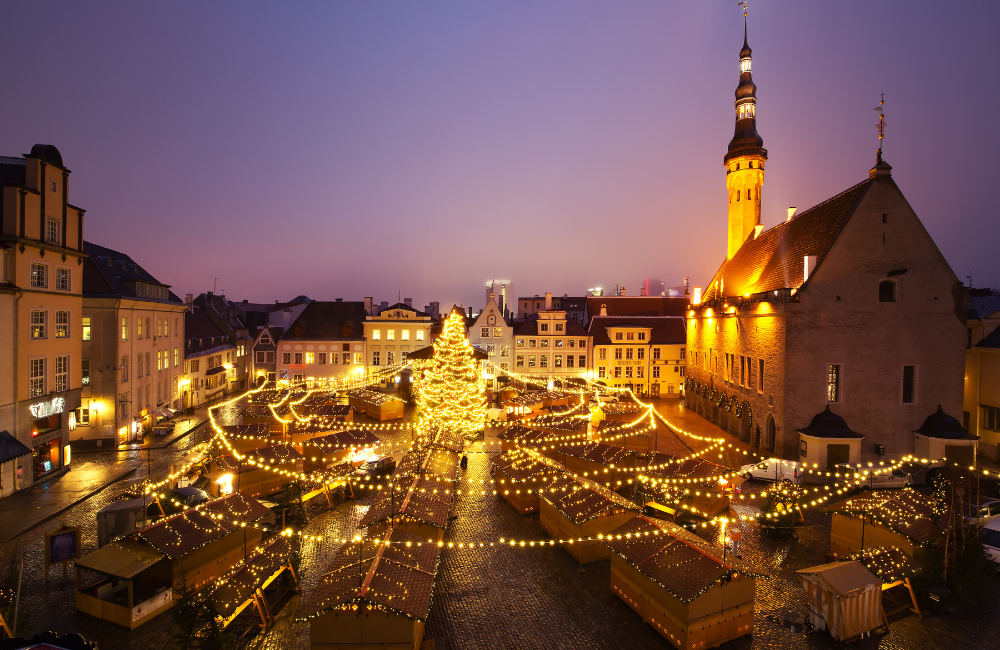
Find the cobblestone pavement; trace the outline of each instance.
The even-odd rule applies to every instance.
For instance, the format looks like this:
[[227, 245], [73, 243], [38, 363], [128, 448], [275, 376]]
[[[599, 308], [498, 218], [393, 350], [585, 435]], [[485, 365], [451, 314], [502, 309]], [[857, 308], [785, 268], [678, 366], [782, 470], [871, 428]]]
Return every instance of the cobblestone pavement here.
[[[446, 541], [488, 545], [474, 550], [447, 550], [442, 553], [425, 639], [435, 639], [437, 648], [672, 648], [609, 590], [609, 562], [603, 561], [581, 566], [564, 551], [555, 547], [516, 548], [487, 546], [500, 539], [545, 539], [536, 515], [521, 516], [488, 489], [489, 467], [488, 453], [470, 453], [468, 468], [459, 485], [464, 493], [455, 497]], [[823, 562], [829, 547], [829, 516], [807, 510], [805, 524], [788, 540], [771, 540], [758, 535], [755, 524], [745, 523], [740, 555], [766, 576], [758, 581], [754, 636], [742, 637], [724, 648], [843, 648], [823, 633], [792, 631], [791, 623], [800, 631], [807, 612], [806, 597], [793, 571]], [[77, 631], [99, 642], [101, 648], [148, 649], [164, 650], [170, 644], [170, 615], [161, 616], [131, 632], [74, 611], [72, 571], [66, 580], [56, 568], [48, 585], [42, 577], [40, 529], [22, 536], [19, 548], [27, 551], [22, 623], [33, 630]], [[889, 634], [877, 633], [854, 648], [1000, 648], [992, 626], [1000, 609], [1000, 580], [990, 581], [973, 603], [957, 603], [951, 617], [907, 617], [893, 621]], [[369, 503], [365, 498], [341, 503], [334, 510], [314, 510], [304, 532], [325, 537], [323, 542], [305, 542], [302, 547], [301, 594], [292, 598], [276, 615], [275, 625], [250, 643], [255, 650], [308, 650], [309, 626], [294, 619], [300, 603], [313, 589], [340, 545], [327, 540], [352, 536]], [[95, 547], [95, 513], [121, 491], [144, 480], [144, 466], [133, 477], [66, 512], [67, 523], [83, 526], [85, 547]], [[163, 476], [167, 466], [205, 434], [197, 432], [174, 447], [152, 452], [154, 478]], [[0, 572], [5, 571], [15, 551], [13, 543], [0, 547]], [[386, 442], [402, 444], [409, 433], [380, 433]], [[718, 531], [698, 528], [696, 532], [712, 540]], [[765, 484], [749, 481], [746, 490], [762, 490]], [[495, 432], [489, 431], [487, 442], [495, 442]], [[749, 505], [742, 513], [752, 515]]]

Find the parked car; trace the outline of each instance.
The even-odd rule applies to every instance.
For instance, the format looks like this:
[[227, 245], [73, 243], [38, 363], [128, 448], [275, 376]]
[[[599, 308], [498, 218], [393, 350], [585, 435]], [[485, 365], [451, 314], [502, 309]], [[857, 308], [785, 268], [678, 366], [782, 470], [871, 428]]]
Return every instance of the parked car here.
[[928, 486], [932, 485], [936, 476], [939, 475], [944, 465], [943, 461], [932, 461], [928, 463], [922, 463], [915, 461], [900, 464], [900, 469], [907, 473], [910, 477], [911, 485], [916, 486]]
[[982, 523], [989, 522], [1000, 516], [1000, 500], [993, 498], [984, 498], [979, 500], [979, 504], [967, 503], [962, 503], [962, 512], [966, 520], [970, 523]]
[[169, 494], [170, 498], [179, 502], [183, 505], [190, 507], [197, 506], [210, 500], [210, 496], [205, 491], [192, 486], [178, 487], [172, 489]]
[[368, 477], [372, 479], [383, 476], [391, 475], [396, 466], [396, 462], [390, 455], [370, 458], [355, 470], [355, 474], [356, 478], [363, 478]]
[[771, 458], [761, 462], [745, 465], [740, 468], [739, 474], [746, 480], [754, 479], [779, 482], [800, 483], [805, 473], [802, 467], [801, 463]]
[[1000, 565], [1000, 518], [995, 518], [985, 524], [980, 533], [980, 540], [988, 557], [995, 563]]
[[862, 488], [877, 489], [901, 489], [912, 484], [911, 476], [900, 467], [893, 468], [885, 467], [855, 467], [848, 464], [837, 464], [835, 471], [835, 476], [838, 481], [848, 483]]

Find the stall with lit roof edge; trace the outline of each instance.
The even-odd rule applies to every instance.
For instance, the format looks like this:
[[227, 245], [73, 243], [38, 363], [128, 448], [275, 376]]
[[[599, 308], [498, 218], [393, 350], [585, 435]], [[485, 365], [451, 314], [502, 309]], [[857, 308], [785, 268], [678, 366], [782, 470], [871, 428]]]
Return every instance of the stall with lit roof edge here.
[[422, 645], [426, 620], [430, 610], [439, 557], [439, 547], [419, 535], [404, 530], [390, 528], [379, 534], [347, 543], [342, 547], [299, 610], [298, 619], [310, 623], [310, 649], [315, 650], [330, 650], [348, 648], [359, 650], [418, 650]]
[[[234, 494], [173, 515], [120, 539], [114, 540], [77, 561], [76, 608], [80, 611], [133, 629], [169, 608], [181, 582], [195, 588], [221, 577], [260, 546], [263, 525], [274, 524], [274, 514], [257, 501], [242, 494]], [[100, 579], [83, 581], [80, 568], [98, 574]]]
[[392, 527], [418, 535], [421, 539], [435, 543], [443, 541], [448, 521], [453, 493], [453, 488], [451, 483], [415, 475], [395, 479], [391, 486], [378, 491], [371, 505], [358, 525], [362, 528], [369, 527], [369, 535], [378, 536]]
[[363, 412], [370, 417], [379, 421], [393, 420], [403, 418], [405, 402], [397, 398], [383, 393], [361, 389], [355, 389], [347, 392], [349, 403], [355, 410]]
[[658, 519], [640, 516], [612, 531], [605, 542], [611, 553], [611, 590], [674, 646], [683, 650], [699, 650], [713, 647], [752, 633], [756, 580], [759, 576], [748, 564], [677, 525]]
[[935, 516], [933, 498], [909, 488], [899, 490], [883, 490], [865, 491], [824, 508], [833, 514], [831, 528], [831, 552], [843, 555], [875, 547], [889, 547], [898, 549], [907, 555], [918, 559], [922, 556], [924, 544], [934, 541], [944, 534], [947, 515]]
[[235, 492], [241, 492], [253, 497], [267, 495], [279, 491], [286, 485], [294, 480], [303, 472], [303, 457], [293, 446], [285, 444], [277, 444], [247, 451], [238, 458], [234, 455], [219, 456], [208, 463], [209, 492], [214, 496], [219, 497]]
[[922, 619], [922, 614], [913, 589], [911, 578], [921, 570], [920, 566], [910, 557], [897, 548], [889, 547], [876, 547], [853, 553], [846, 559], [855, 561], [861, 564], [882, 582], [882, 610], [888, 626], [888, 617], [904, 611], [910, 611]]
[[519, 512], [526, 514], [539, 510], [539, 491], [562, 473], [561, 465], [539, 454], [532, 454], [525, 450], [511, 450], [502, 454], [492, 455], [491, 462], [494, 468], [494, 482], [498, 495], [506, 501]]
[[308, 439], [301, 442], [301, 448], [304, 459], [304, 467], [307, 472], [327, 468], [344, 463], [360, 464], [373, 454], [380, 443], [380, 439], [371, 431], [358, 429], [349, 429]]
[[292, 590], [298, 590], [298, 581], [291, 558], [298, 546], [298, 539], [290, 534], [277, 534], [266, 540], [249, 556], [218, 581], [207, 599], [216, 615], [216, 619], [223, 630], [244, 614], [251, 614], [252, 619], [260, 618], [260, 625], [266, 628], [273, 624], [273, 617], [268, 599], [268, 593], [284, 574], [288, 575]]
[[581, 564], [607, 559], [609, 555], [609, 549], [599, 538], [639, 515], [638, 508], [626, 499], [593, 481], [577, 476], [564, 474], [542, 488], [539, 497], [540, 524], [543, 531], [556, 540], [565, 540], [560, 545]]

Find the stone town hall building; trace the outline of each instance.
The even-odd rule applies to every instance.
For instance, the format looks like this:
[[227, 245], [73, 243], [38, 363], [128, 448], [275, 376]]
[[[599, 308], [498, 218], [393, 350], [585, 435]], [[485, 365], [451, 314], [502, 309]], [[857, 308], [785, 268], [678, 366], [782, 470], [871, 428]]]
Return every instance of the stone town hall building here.
[[745, 41], [740, 57], [740, 80], [736, 93], [736, 128], [724, 160], [729, 196], [727, 256], [698, 303], [697, 295], [689, 310], [687, 406], [754, 446], [780, 457], [832, 467], [833, 463], [877, 460], [881, 450], [887, 459], [911, 453], [925, 456], [947, 448], [949, 457], [972, 457], [974, 442], [949, 417], [945, 443], [929, 449], [927, 438], [914, 433], [942, 405], [945, 414], [962, 415], [967, 293], [891, 177], [891, 167], [880, 156], [864, 181], [766, 231], [760, 224], [761, 192], [768, 155], [755, 124], [756, 87], [751, 78], [751, 50]]

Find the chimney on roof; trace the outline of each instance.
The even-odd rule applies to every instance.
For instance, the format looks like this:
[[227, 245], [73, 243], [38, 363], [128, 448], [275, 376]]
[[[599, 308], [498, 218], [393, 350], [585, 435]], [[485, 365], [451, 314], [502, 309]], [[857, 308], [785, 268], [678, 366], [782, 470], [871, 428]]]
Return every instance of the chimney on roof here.
[[786, 222], [792, 220], [794, 215], [797, 211], [797, 207], [793, 206], [787, 208], [787, 215]]
[[545, 310], [552, 310], [552, 292], [545, 292]]
[[185, 295], [185, 303], [187, 306], [189, 310], [193, 311], [193, 294], [189, 293]]
[[245, 304], [249, 303], [248, 302], [248, 301], [249, 300], [245, 299], [241, 301]]
[[343, 299], [341, 298], [336, 298], [335, 301], [338, 302], [338, 303], [343, 301]]
[[600, 310], [600, 316], [607, 316], [607, 313], [606, 304], [602, 304]]
[[213, 293], [212, 291], [207, 291], [206, 294], [208, 298], [212, 298], [214, 294]]
[[412, 307], [412, 298], [405, 298], [403, 301], [406, 306]]
[[364, 297], [364, 311], [369, 315], [373, 315], [372, 308], [373, 297]]
[[385, 310], [388, 309], [389, 305], [388, 301], [381, 301], [379, 307], [379, 311]]
[[640, 289], [640, 297], [645, 297], [646, 295], [646, 288], [642, 287]]

